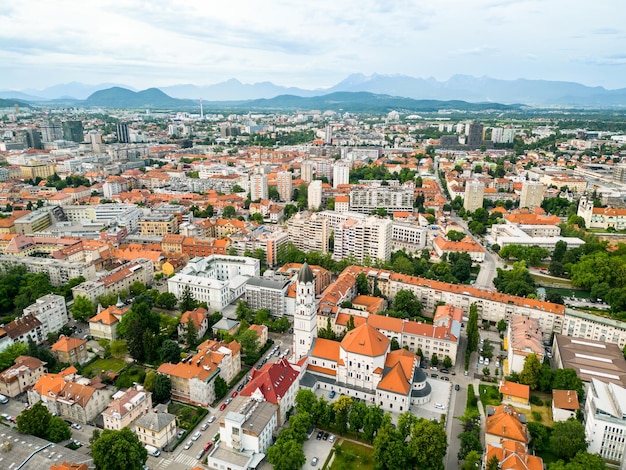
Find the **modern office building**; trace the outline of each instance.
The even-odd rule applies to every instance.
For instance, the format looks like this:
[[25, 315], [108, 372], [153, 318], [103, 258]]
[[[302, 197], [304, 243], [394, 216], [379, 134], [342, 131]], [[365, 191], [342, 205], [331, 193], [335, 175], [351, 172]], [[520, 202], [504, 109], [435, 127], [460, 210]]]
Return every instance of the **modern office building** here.
[[479, 149], [483, 142], [483, 125], [478, 123], [472, 123], [468, 126], [467, 139], [467, 144], [471, 150]]
[[69, 141], [80, 143], [84, 142], [84, 132], [83, 125], [82, 121], [76, 120], [66, 121], [62, 122], [63, 139]]
[[126, 123], [121, 122], [116, 125], [116, 129], [117, 139], [119, 143], [130, 143], [130, 136], [129, 127], [127, 123]]

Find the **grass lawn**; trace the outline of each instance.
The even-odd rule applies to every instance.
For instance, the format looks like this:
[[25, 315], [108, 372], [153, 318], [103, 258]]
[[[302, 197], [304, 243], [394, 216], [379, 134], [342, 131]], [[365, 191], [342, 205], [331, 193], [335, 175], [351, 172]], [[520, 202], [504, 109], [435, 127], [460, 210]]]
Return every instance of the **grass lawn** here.
[[573, 287], [570, 280], [566, 279], [556, 278], [552, 277], [548, 277], [533, 273], [531, 275], [535, 281], [536, 285], [542, 287], [554, 287], [568, 289], [572, 289]]
[[479, 388], [479, 393], [481, 402], [485, 408], [489, 405], [494, 407], [500, 405], [501, 403], [500, 393], [499, 392], [498, 387], [494, 386], [480, 385]]
[[574, 297], [584, 299], [590, 298], [590, 292], [583, 290], [562, 288], [558, 287], [557, 288], [547, 286], [549, 287], [545, 287], [547, 293], [555, 292], [559, 294], [563, 297]]
[[122, 359], [108, 358], [110, 359], [99, 359], [90, 364], [83, 369], [83, 375], [90, 377], [97, 375], [102, 371], [111, 371], [116, 373], [120, 371], [127, 363]]
[[[531, 404], [531, 412], [526, 414], [527, 419], [530, 421], [535, 421], [545, 425], [545, 426], [552, 427], [553, 425], [552, 415], [552, 411], [550, 406], [539, 406]], [[541, 420], [536, 420], [534, 415], [536, 412], [541, 414]]]
[[373, 470], [374, 466], [373, 455], [373, 448], [351, 442], [345, 441], [342, 444], [335, 447], [335, 456], [332, 465], [330, 466], [330, 470], [350, 470], [354, 469], [361, 470]]
[[168, 406], [168, 412], [177, 416], [177, 422], [178, 426], [189, 431], [208, 414], [208, 410], [200, 407], [173, 401]]

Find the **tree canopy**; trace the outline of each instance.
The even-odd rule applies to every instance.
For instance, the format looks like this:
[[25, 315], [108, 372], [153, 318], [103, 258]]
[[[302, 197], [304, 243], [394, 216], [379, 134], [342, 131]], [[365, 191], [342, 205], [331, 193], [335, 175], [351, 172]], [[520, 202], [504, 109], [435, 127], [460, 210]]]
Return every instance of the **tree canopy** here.
[[147, 451], [144, 446], [139, 440], [136, 434], [126, 427], [119, 430], [103, 430], [98, 439], [91, 445], [91, 451], [94, 463], [99, 470], [140, 470], [147, 459]]

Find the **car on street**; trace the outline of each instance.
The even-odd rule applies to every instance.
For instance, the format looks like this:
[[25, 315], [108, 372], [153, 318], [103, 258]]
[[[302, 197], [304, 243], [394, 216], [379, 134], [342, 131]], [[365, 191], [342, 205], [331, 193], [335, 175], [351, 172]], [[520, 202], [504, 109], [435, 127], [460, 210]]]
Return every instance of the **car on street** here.
[[213, 443], [214, 442], [210, 441], [206, 443], [203, 448], [205, 450], [203, 451], [208, 451], [213, 445]]
[[245, 385], [246, 384], [242, 383], [237, 387], [237, 391], [240, 392], [241, 392], [242, 388], [243, 389]]
[[217, 418], [213, 415], [209, 418], [208, 423], [213, 423], [216, 419]]
[[193, 442], [194, 441], [197, 441], [201, 436], [201, 432], [197, 431], [196, 431], [192, 437]]
[[186, 431], [187, 430], [182, 429], [178, 432], [177, 437], [179, 439], [181, 439], [184, 435]]
[[220, 406], [219, 410], [222, 411], [226, 408], [227, 404], [228, 403], [224, 403]]
[[201, 449], [198, 453], [195, 458], [198, 460], [200, 460], [202, 457], [205, 451], [203, 450], [205, 449]]
[[317, 434], [316, 438], [317, 440], [321, 440], [323, 436], [323, 431], [319, 431]]
[[336, 393], [334, 390], [330, 392], [329, 397], [330, 399], [331, 397], [331, 399], [335, 397]]
[[191, 448], [193, 444], [193, 442], [194, 441], [190, 440], [185, 444], [184, 449], [187, 450]]
[[209, 427], [209, 423], [207, 422], [206, 422], [204, 423], [203, 423], [200, 429], [202, 430], [200, 431], [204, 431]]
[[76, 423], [72, 423], [71, 426], [72, 430], [73, 429], [79, 430], [83, 428], [82, 427], [80, 424]]
[[311, 465], [314, 466], [316, 466], [319, 461], [318, 457], [313, 457], [312, 462], [311, 460]]
[[231, 396], [233, 398], [234, 398], [238, 395], [238, 391], [234, 390]]
[[459, 391], [460, 389], [460, 385], [458, 384], [456, 384], [454, 388], [455, 388], [455, 391]]
[[228, 398], [225, 400], [225, 404], [227, 405], [231, 403], [232, 402], [232, 398]]

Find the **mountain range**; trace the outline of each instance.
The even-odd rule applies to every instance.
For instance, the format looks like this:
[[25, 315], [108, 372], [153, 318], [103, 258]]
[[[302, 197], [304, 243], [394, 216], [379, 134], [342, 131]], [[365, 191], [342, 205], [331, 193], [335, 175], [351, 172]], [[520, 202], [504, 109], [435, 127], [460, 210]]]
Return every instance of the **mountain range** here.
[[[268, 99], [283, 95], [310, 97], [326, 95], [336, 92], [366, 92], [422, 100], [458, 100], [476, 103], [488, 102], [509, 104], [522, 103], [531, 106], [566, 106], [601, 107], [626, 106], [626, 88], [611, 90], [600, 87], [591, 87], [573, 82], [522, 79], [508, 80], [462, 75], [456, 75], [445, 81], [438, 81], [433, 78], [418, 78], [400, 75], [371, 75], [353, 74], [330, 88], [308, 90], [300, 88], [279, 86], [269, 82], [247, 84], [234, 79], [210, 85], [202, 86], [187, 84], [159, 87], [158, 89], [170, 97], [178, 99], [199, 101], [201, 97], [205, 102]], [[134, 91], [132, 87], [120, 84], [104, 83], [92, 86], [73, 82], [54, 86], [42, 90], [26, 89], [20, 91], [0, 90], [0, 98], [10, 98], [36, 102], [55, 100], [85, 100], [98, 91], [118, 87]]]

